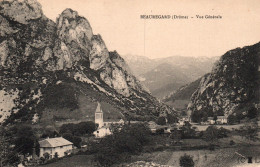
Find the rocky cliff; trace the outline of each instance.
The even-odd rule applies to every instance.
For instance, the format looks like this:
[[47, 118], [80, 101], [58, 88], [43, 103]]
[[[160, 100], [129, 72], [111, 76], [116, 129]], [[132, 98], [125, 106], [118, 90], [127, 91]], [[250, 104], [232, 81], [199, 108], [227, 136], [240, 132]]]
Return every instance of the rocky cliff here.
[[219, 61], [214, 67], [211, 73], [204, 76], [201, 80], [199, 86], [193, 94], [191, 98], [191, 102], [188, 107], [192, 112], [192, 116], [193, 120], [197, 122], [205, 120], [208, 116], [221, 115], [227, 115], [225, 116], [234, 115], [240, 120], [246, 117], [250, 117], [250, 111], [253, 111], [257, 102], [257, 90], [259, 85], [257, 83], [257, 79], [259, 63], [260, 49], [260, 43], [256, 44], [251, 46], [247, 46], [242, 48], [238, 48], [229, 51], [223, 55]]
[[1, 80], [0, 93], [0, 122], [10, 123], [24, 121], [31, 121], [37, 116], [40, 120], [49, 119], [85, 119], [93, 116], [97, 101], [102, 101], [109, 110], [121, 113], [132, 119], [147, 120], [154, 119], [161, 114], [166, 112], [173, 113], [172, 109], [160, 103], [153, 97], [149, 93], [145, 91], [137, 79], [131, 73], [127, 65], [124, 60], [116, 51], [109, 52], [101, 36], [93, 34], [90, 24], [86, 18], [82, 17], [75, 11], [71, 9], [67, 9], [62, 12], [57, 19], [56, 23], [46, 17], [41, 10], [41, 5], [35, 0], [5, 0], [0, 2], [0, 76]]

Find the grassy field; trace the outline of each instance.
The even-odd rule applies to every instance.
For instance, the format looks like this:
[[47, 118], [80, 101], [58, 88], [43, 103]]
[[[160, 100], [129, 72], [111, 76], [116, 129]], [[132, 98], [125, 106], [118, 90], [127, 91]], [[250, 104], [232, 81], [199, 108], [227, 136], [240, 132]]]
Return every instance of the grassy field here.
[[[230, 125], [213, 125], [219, 128], [222, 127], [229, 130], [236, 129], [238, 129], [242, 126], [246, 124], [240, 123], [242, 124]], [[192, 126], [197, 127], [199, 131], [205, 131], [206, 130], [208, 126], [211, 126], [209, 125], [201, 125], [192, 123]], [[258, 121], [258, 125], [260, 126], [260, 121]]]
[[93, 160], [93, 156], [89, 155], [75, 155], [71, 157], [67, 157], [60, 160], [56, 162], [44, 165], [41, 166], [43, 167], [91, 167], [95, 166], [92, 160]]
[[[175, 167], [179, 167], [179, 159], [182, 155], [186, 154], [192, 156], [195, 163], [195, 167], [242, 167], [247, 164], [247, 157], [251, 156], [253, 163], [249, 167], [258, 165], [258, 163], [260, 167], [260, 145], [251, 146], [247, 144], [248, 145], [235, 145], [234, 147], [215, 149], [217, 150], [211, 151], [206, 149], [202, 150], [180, 150], [176, 151], [172, 150], [167, 150], [150, 152], [142, 153], [141, 154], [132, 156], [129, 162], [118, 165], [112, 167], [119, 167], [117, 166], [123, 167], [130, 163], [138, 161], [153, 162], [163, 165], [167, 165]], [[93, 160], [93, 155], [75, 155], [71, 157], [64, 158], [56, 162], [49, 164], [41, 166], [43, 167], [94, 167], [95, 163]], [[194, 142], [199, 142], [199, 140], [195, 140]], [[189, 140], [184, 142], [190, 142]]]
[[[239, 124], [235, 125], [213, 125], [219, 128], [222, 127], [229, 130], [235, 129], [239, 129], [240, 127], [244, 125], [245, 124]], [[195, 124], [191, 126], [197, 127], [199, 131], [204, 131], [211, 125], [199, 125]]]
[[[179, 159], [182, 155], [187, 154], [192, 156], [196, 167], [238, 167], [242, 166], [247, 165], [247, 159], [245, 159], [240, 155], [247, 157], [247, 156], [252, 156], [253, 157], [252, 162], [253, 160], [253, 164], [249, 165], [255, 167], [260, 166], [260, 146], [243, 146], [245, 147], [226, 148], [218, 149], [214, 151], [206, 150], [181, 151], [161, 151], [150, 153], [144, 153], [138, 156], [133, 157], [132, 160], [133, 162], [138, 161], [154, 162], [163, 165], [167, 165], [177, 167], [179, 167]], [[250, 151], [252, 154], [250, 155]]]

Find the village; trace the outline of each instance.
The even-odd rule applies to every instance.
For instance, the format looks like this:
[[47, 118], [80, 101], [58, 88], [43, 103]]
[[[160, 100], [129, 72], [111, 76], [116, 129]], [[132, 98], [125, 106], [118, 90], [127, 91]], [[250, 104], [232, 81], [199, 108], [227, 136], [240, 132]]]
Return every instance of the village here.
[[[37, 157], [36, 153], [36, 149], [34, 146], [32, 155], [27, 155], [26, 157], [22, 157], [22, 161], [21, 165], [29, 166], [37, 164], [42, 164], [54, 162], [59, 161], [61, 158], [70, 156], [76, 154], [80, 152], [88, 151], [90, 146], [89, 141], [99, 142], [103, 138], [110, 135], [113, 135], [113, 128], [118, 128], [120, 132], [120, 130], [124, 125], [129, 124], [145, 124], [149, 129], [151, 133], [157, 141], [156, 144], [162, 145], [165, 143], [165, 148], [169, 147], [176, 145], [176, 147], [188, 147], [185, 140], [189, 140], [188, 142], [189, 147], [205, 147], [200, 145], [202, 143], [206, 143], [201, 141], [200, 139], [202, 135], [210, 126], [214, 126], [221, 131], [222, 135], [226, 137], [229, 132], [235, 129], [239, 129], [242, 125], [228, 125], [228, 119], [224, 116], [208, 117], [208, 120], [205, 122], [201, 122], [200, 124], [191, 122], [191, 118], [188, 116], [183, 116], [176, 122], [172, 123], [168, 123], [167, 119], [164, 121], [151, 121], [147, 122], [135, 121], [126, 121], [122, 118], [118, 119], [108, 120], [104, 119], [104, 110], [99, 102], [97, 102], [97, 106], [95, 111], [95, 127], [91, 133], [86, 137], [81, 137], [79, 141], [76, 145], [74, 138], [67, 135], [60, 130], [61, 135], [52, 136], [48, 136], [39, 140], [39, 153]], [[200, 144], [196, 143], [192, 144], [191, 140], [197, 141], [198, 140]]]

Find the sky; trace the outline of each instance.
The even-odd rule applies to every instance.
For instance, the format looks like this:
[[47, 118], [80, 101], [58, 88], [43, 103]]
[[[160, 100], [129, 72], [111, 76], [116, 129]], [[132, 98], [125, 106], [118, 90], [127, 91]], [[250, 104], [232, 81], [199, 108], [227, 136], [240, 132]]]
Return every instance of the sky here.
[[[174, 56], [189, 56], [196, 57], [205, 56], [210, 57], [223, 55], [227, 51], [236, 48], [254, 44], [260, 41], [260, 0], [167, 0], [75, 0], [37, 0], [41, 3], [44, 14], [51, 19], [55, 21], [59, 14], [66, 8], [70, 8], [78, 12], [79, 15], [87, 18], [90, 23], [93, 30], [94, 34], [100, 34], [105, 42], [107, 47], [110, 51], [117, 50], [120, 55], [134, 55], [145, 56], [151, 58], [160, 58]], [[190, 19], [141, 19], [139, 15], [179, 15], [188, 16]], [[220, 15], [223, 19], [197, 19], [195, 15]]]

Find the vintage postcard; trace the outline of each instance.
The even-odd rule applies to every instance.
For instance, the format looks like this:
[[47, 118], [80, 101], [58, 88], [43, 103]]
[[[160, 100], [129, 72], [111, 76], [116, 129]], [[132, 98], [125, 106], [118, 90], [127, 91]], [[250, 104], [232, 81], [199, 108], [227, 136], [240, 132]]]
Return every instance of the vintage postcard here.
[[259, 134], [260, 110], [260, 0], [254, 0], [130, 0], [0, 0], [0, 167], [17, 167], [33, 166], [56, 167], [216, 167], [260, 167], [260, 138]]

